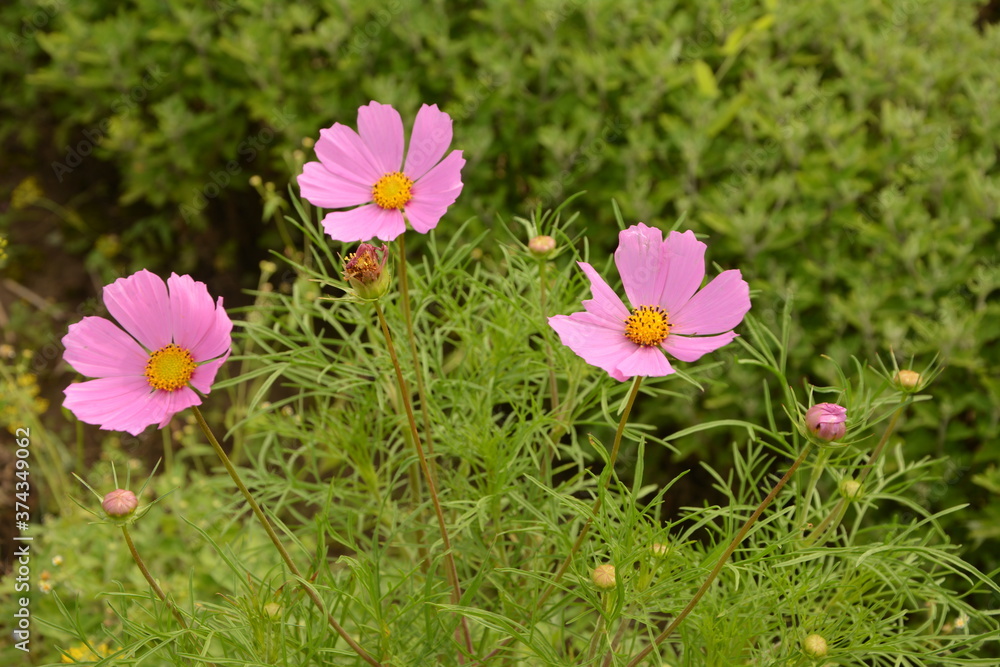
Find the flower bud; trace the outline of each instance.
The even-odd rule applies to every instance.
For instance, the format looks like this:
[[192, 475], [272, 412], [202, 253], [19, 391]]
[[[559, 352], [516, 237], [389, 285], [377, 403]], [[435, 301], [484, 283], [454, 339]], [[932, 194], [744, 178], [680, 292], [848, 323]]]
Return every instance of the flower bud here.
[[112, 518], [119, 519], [125, 518], [129, 516], [134, 512], [138, 505], [138, 499], [132, 491], [124, 489], [117, 489], [108, 493], [104, 498], [102, 502], [102, 507], [107, 515]]
[[382, 296], [388, 291], [390, 280], [389, 272], [385, 269], [388, 247], [384, 244], [379, 248], [367, 243], [361, 243], [356, 252], [346, 256], [343, 277], [352, 287], [358, 297], [364, 300], [376, 300]]
[[803, 641], [803, 652], [808, 656], [816, 658], [825, 657], [828, 653], [828, 646], [826, 641], [821, 635], [815, 634], [809, 634]]
[[657, 558], [664, 558], [671, 553], [671, 548], [669, 545], [660, 543], [653, 543], [650, 548], [652, 555]]
[[922, 379], [920, 374], [911, 370], [899, 370], [894, 378], [895, 382], [900, 389], [907, 392], [915, 391], [919, 389]]
[[269, 602], [263, 606], [264, 615], [271, 620], [278, 620], [281, 618], [282, 608], [280, 604], [275, 602]]
[[832, 403], [818, 403], [808, 409], [805, 415], [805, 424], [810, 433], [820, 440], [827, 442], [838, 440], [846, 434], [846, 408]]
[[598, 588], [607, 590], [615, 587], [616, 583], [616, 578], [615, 567], [610, 564], [601, 564], [592, 571], [592, 581]]
[[263, 182], [261, 177], [258, 175], [252, 175], [249, 180], [249, 183], [252, 187], [257, 188], [261, 186]]
[[556, 248], [556, 242], [553, 237], [546, 235], [541, 235], [533, 238], [529, 241], [528, 246], [531, 253], [537, 257], [543, 259], [548, 257]]
[[857, 501], [862, 495], [862, 485], [854, 479], [843, 479], [839, 485], [839, 491], [844, 498], [850, 501]]

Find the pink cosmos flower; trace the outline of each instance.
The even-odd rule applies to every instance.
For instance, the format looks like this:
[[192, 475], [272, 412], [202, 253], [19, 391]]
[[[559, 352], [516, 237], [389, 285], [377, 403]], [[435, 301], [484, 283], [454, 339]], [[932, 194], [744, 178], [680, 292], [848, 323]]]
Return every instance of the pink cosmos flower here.
[[631, 312], [589, 263], [578, 262], [591, 283], [592, 299], [583, 301], [584, 312], [550, 317], [548, 321], [566, 345], [587, 362], [603, 369], [620, 382], [634, 376], [663, 376], [675, 372], [661, 350], [682, 361], [694, 361], [732, 341], [737, 335], [732, 330], [750, 309], [749, 288], [738, 270], [725, 270], [699, 291], [705, 275], [704, 255], [707, 246], [696, 239], [692, 231], [670, 233], [664, 242], [660, 230], [640, 223], [620, 232], [615, 261], [632, 308]]
[[201, 403], [199, 393], [208, 394], [217, 372], [230, 353], [232, 323], [222, 306], [222, 297], [214, 304], [205, 284], [173, 273], [166, 282], [148, 271], [143, 270], [105, 287], [103, 297], [106, 307], [122, 328], [104, 317], [89, 316], [72, 325], [62, 341], [65, 347], [64, 360], [80, 373], [97, 379], [70, 385], [65, 391], [64, 405], [82, 421], [109, 430], [121, 430], [137, 435], [152, 423], [164, 427], [176, 412]]
[[390, 242], [406, 230], [406, 220], [417, 232], [425, 233], [434, 228], [462, 190], [461, 170], [465, 163], [461, 150], [454, 150], [442, 159], [452, 140], [452, 119], [435, 105], [423, 105], [417, 114], [404, 163], [404, 132], [401, 117], [394, 107], [373, 102], [358, 109], [358, 133], [339, 123], [321, 131], [315, 149], [319, 162], [306, 163], [298, 181], [303, 198], [316, 206], [333, 209], [356, 207], [349, 210], [329, 212], [322, 221], [325, 232], [334, 239], [345, 242], [364, 241], [375, 237]]

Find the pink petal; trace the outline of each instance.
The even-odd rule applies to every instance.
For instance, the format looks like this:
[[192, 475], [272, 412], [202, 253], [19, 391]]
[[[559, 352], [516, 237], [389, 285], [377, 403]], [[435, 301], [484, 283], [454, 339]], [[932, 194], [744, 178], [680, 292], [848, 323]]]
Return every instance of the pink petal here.
[[308, 162], [303, 167], [303, 172], [297, 178], [302, 197], [315, 206], [326, 208], [340, 208], [364, 204], [372, 201], [372, 187], [374, 181], [368, 185], [363, 185], [343, 178], [332, 173], [319, 162]]
[[441, 204], [433, 200], [424, 199], [420, 201], [412, 201], [407, 204], [405, 208], [405, 217], [415, 231], [422, 233], [427, 233], [437, 225], [446, 212], [451, 202]]
[[335, 240], [346, 242], [366, 241], [376, 237], [386, 242], [394, 240], [397, 236], [405, 231], [405, 223], [402, 213], [395, 209], [387, 210], [373, 204], [346, 211], [336, 211], [328, 213], [322, 221], [324, 229], [329, 236]]
[[682, 361], [691, 362], [698, 360], [703, 355], [714, 351], [729, 343], [738, 336], [732, 331], [714, 336], [690, 337], [671, 333], [661, 345], [670, 355]]
[[357, 184], [372, 186], [386, 173], [379, 166], [379, 162], [359, 135], [353, 129], [336, 122], [331, 128], [320, 130], [320, 137], [315, 146], [316, 153], [324, 167], [334, 175]]
[[646, 377], [660, 377], [674, 373], [674, 370], [665, 356], [658, 346], [652, 346], [646, 347], [633, 345], [634, 351], [629, 356], [618, 363], [617, 369], [620, 374], [627, 377], [641, 376]]
[[406, 218], [417, 232], [426, 233], [436, 226], [447, 210], [454, 202], [462, 191], [461, 170], [465, 163], [461, 151], [453, 151], [448, 157], [435, 167], [422, 179], [413, 186], [413, 197], [404, 208]]
[[209, 360], [229, 351], [231, 347], [231, 338], [232, 322], [222, 305], [222, 296], [214, 304], [205, 284], [194, 280], [189, 276], [172, 274], [168, 280], [173, 321], [173, 342], [190, 351], [196, 362]]
[[78, 419], [86, 423], [97, 425], [104, 430], [124, 430], [136, 436], [149, 425], [160, 420], [160, 414], [151, 404], [151, 397], [154, 392], [144, 377], [108, 377], [70, 385], [65, 391], [64, 407], [73, 412]]
[[214, 322], [211, 328], [207, 331], [205, 336], [191, 351], [195, 361], [200, 363], [208, 359], [213, 359], [224, 353], [227, 357], [231, 351], [233, 323], [223, 305], [223, 297], [218, 297], [214, 311]]
[[439, 110], [436, 104], [429, 106], [424, 103], [419, 110], [415, 120], [407, 153], [404, 172], [408, 177], [415, 181], [419, 179], [440, 160], [452, 141], [452, 120], [448, 114]]
[[585, 300], [581, 303], [587, 311], [602, 320], [604, 325], [624, 336], [625, 324], [629, 316], [629, 312], [617, 295], [607, 284], [591, 265], [585, 262], [577, 262], [590, 281], [593, 298], [589, 300]]
[[106, 318], [89, 316], [70, 326], [67, 334], [62, 340], [65, 350], [63, 357], [78, 373], [91, 377], [142, 376], [149, 356], [135, 340]]
[[190, 384], [196, 389], [204, 394], [210, 393], [211, 386], [214, 382], [217, 373], [221, 366], [228, 358], [230, 353], [227, 351], [223, 356], [208, 362], [199, 365], [195, 370], [190, 380]]
[[667, 274], [667, 266], [663, 259], [662, 249], [663, 243], [661, 230], [640, 223], [619, 232], [619, 245], [614, 255], [617, 268], [621, 276], [624, 288], [632, 307], [659, 305]]
[[[432, 197], [436, 197], [442, 200], [446, 198], [450, 199], [449, 205], [453, 203], [463, 188], [463, 183], [461, 179], [461, 171], [466, 162], [460, 149], [452, 152], [443, 160], [419, 179], [412, 179], [416, 181], [411, 190], [413, 198], [411, 201]], [[408, 178], [414, 178], [407, 173]]]
[[678, 311], [670, 314], [670, 321], [673, 326], [671, 333], [692, 335], [701, 334], [718, 334], [732, 329], [739, 324], [750, 308], [749, 286], [741, 277], [740, 270], [728, 270], [721, 273], [693, 297]]
[[622, 326], [615, 329], [606, 327], [604, 320], [590, 313], [577, 312], [569, 316], [558, 315], [547, 318], [550, 325], [559, 335], [561, 342], [588, 363], [603, 369], [616, 380], [623, 381], [628, 378], [619, 369], [619, 364], [629, 358], [638, 347], [624, 336]]
[[399, 171], [403, 161], [404, 131], [400, 114], [390, 105], [384, 105], [374, 101], [368, 105], [360, 107], [358, 111], [358, 127], [360, 136], [376, 160], [375, 165], [382, 174]]
[[179, 412], [189, 407], [201, 404], [202, 400], [200, 396], [188, 387], [184, 387], [174, 391], [155, 391], [152, 396], [152, 407], [159, 412], [158, 427], [161, 429], [167, 425], [172, 417]]
[[154, 351], [168, 345], [171, 341], [172, 332], [170, 306], [165, 283], [162, 279], [146, 270], [142, 270], [128, 277], [119, 279], [104, 288], [103, 295], [104, 302], [113, 317], [148, 350]]
[[671, 232], [662, 246], [662, 261], [667, 270], [662, 295], [658, 303], [673, 317], [674, 313], [681, 310], [699, 288], [705, 276], [705, 264], [704, 257], [707, 245], [697, 240], [693, 232], [689, 230], [683, 233]]

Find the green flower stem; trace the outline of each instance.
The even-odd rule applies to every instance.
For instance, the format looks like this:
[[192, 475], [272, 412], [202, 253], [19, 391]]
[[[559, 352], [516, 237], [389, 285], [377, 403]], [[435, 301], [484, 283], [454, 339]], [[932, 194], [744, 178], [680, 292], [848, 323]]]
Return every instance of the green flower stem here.
[[829, 459], [831, 452], [831, 448], [824, 448], [820, 450], [815, 463], [805, 492], [802, 496], [802, 501], [797, 510], [796, 526], [804, 526], [806, 521], [811, 500], [819, 480]]
[[181, 627], [187, 629], [187, 624], [177, 608], [166, 596], [147, 568], [143, 560], [139, 554], [134, 544], [127, 526], [123, 524], [121, 527], [126, 543], [133, 558], [144, 577], [159, 599], [169, 608]]
[[424, 384], [422, 367], [418, 353], [413, 326], [407, 274], [407, 264], [404, 239], [405, 233], [398, 237], [400, 296], [410, 351], [413, 360], [417, 389], [417, 393], [422, 415], [424, 428], [424, 441], [426, 446], [427, 454], [430, 458], [430, 472], [436, 476], [431, 424], [426, 389]]
[[[550, 407], [552, 415], [560, 424], [550, 433], [550, 442], [542, 458], [541, 465], [542, 477], [546, 484], [550, 486], [552, 482], [551, 475], [552, 462], [554, 457], [557, 439], [561, 436], [561, 418], [560, 401], [554, 365], [552, 348], [546, 340], [545, 344], [550, 396]], [[547, 318], [546, 270], [548, 261], [542, 258], [539, 262], [539, 297], [541, 314], [543, 319]]]
[[238, 473], [208, 425], [197, 406], [192, 406], [195, 417], [206, 436], [233, 480], [241, 492], [257, 518], [264, 528], [289, 570], [296, 578], [300, 587], [313, 602], [319, 610], [327, 614], [327, 619], [330, 625], [361, 658], [374, 667], [384, 667], [357, 643], [325, 608], [322, 600], [313, 588], [305, 584], [302, 573], [296, 566], [275, 532], [269, 521], [243, 482]]
[[610, 667], [613, 659], [615, 649], [619, 646], [626, 632], [631, 625], [632, 621], [632, 618], [621, 618], [618, 630], [612, 640], [611, 645], [602, 663], [602, 667]]
[[[373, 302], [392, 362], [420, 466], [425, 478], [438, 522], [443, 542], [446, 575], [452, 588], [451, 599], [453, 605], [460, 604], [462, 594], [451, 544], [437, 490], [436, 479], [431, 470], [418, 434], [416, 421], [413, 413], [409, 391], [402, 372], [385, 316], [378, 302]], [[472, 641], [465, 618], [461, 616], [461, 626], [467, 651], [472, 654]]]
[[569, 567], [573, 558], [585, 539], [602, 502], [603, 493], [607, 488], [612, 475], [619, 450], [624, 429], [638, 393], [643, 376], [636, 376], [634, 380], [616, 432], [610, 457], [603, 473], [597, 498], [592, 508], [591, 513], [581, 530], [569, 553], [556, 572], [553, 579], [535, 605], [536, 610], [540, 609], [551, 594]]
[[[848, 502], [847, 498], [842, 497], [830, 513], [804, 541], [804, 545], [809, 546], [818, 540], [820, 544], [825, 543], [827, 534], [836, 529], [846, 512]], [[876, 463], [881, 456], [890, 437], [894, 431], [900, 417], [911, 402], [909, 398], [897, 408], [879, 442], [873, 451], [867, 464], [863, 467], [857, 480], [862, 486]]]
[[774, 499], [806, 458], [812, 447], [810, 442], [803, 449], [800, 455], [748, 519], [721, 556], [715, 566], [689, 603], [661, 634], [657, 636], [651, 644], [637, 654], [632, 660], [628, 662], [626, 667], [635, 667], [670, 635], [691, 612], [708, 590], [732, 554], [745, 537], [758, 518]]

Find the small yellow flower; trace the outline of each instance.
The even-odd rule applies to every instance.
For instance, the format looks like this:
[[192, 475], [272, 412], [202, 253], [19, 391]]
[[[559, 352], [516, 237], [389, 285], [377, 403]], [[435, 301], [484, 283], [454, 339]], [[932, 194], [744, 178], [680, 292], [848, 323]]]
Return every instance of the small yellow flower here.
[[93, 649], [82, 643], [72, 647], [63, 652], [62, 663], [92, 662], [111, 655], [113, 651], [105, 641], [92, 647]]

